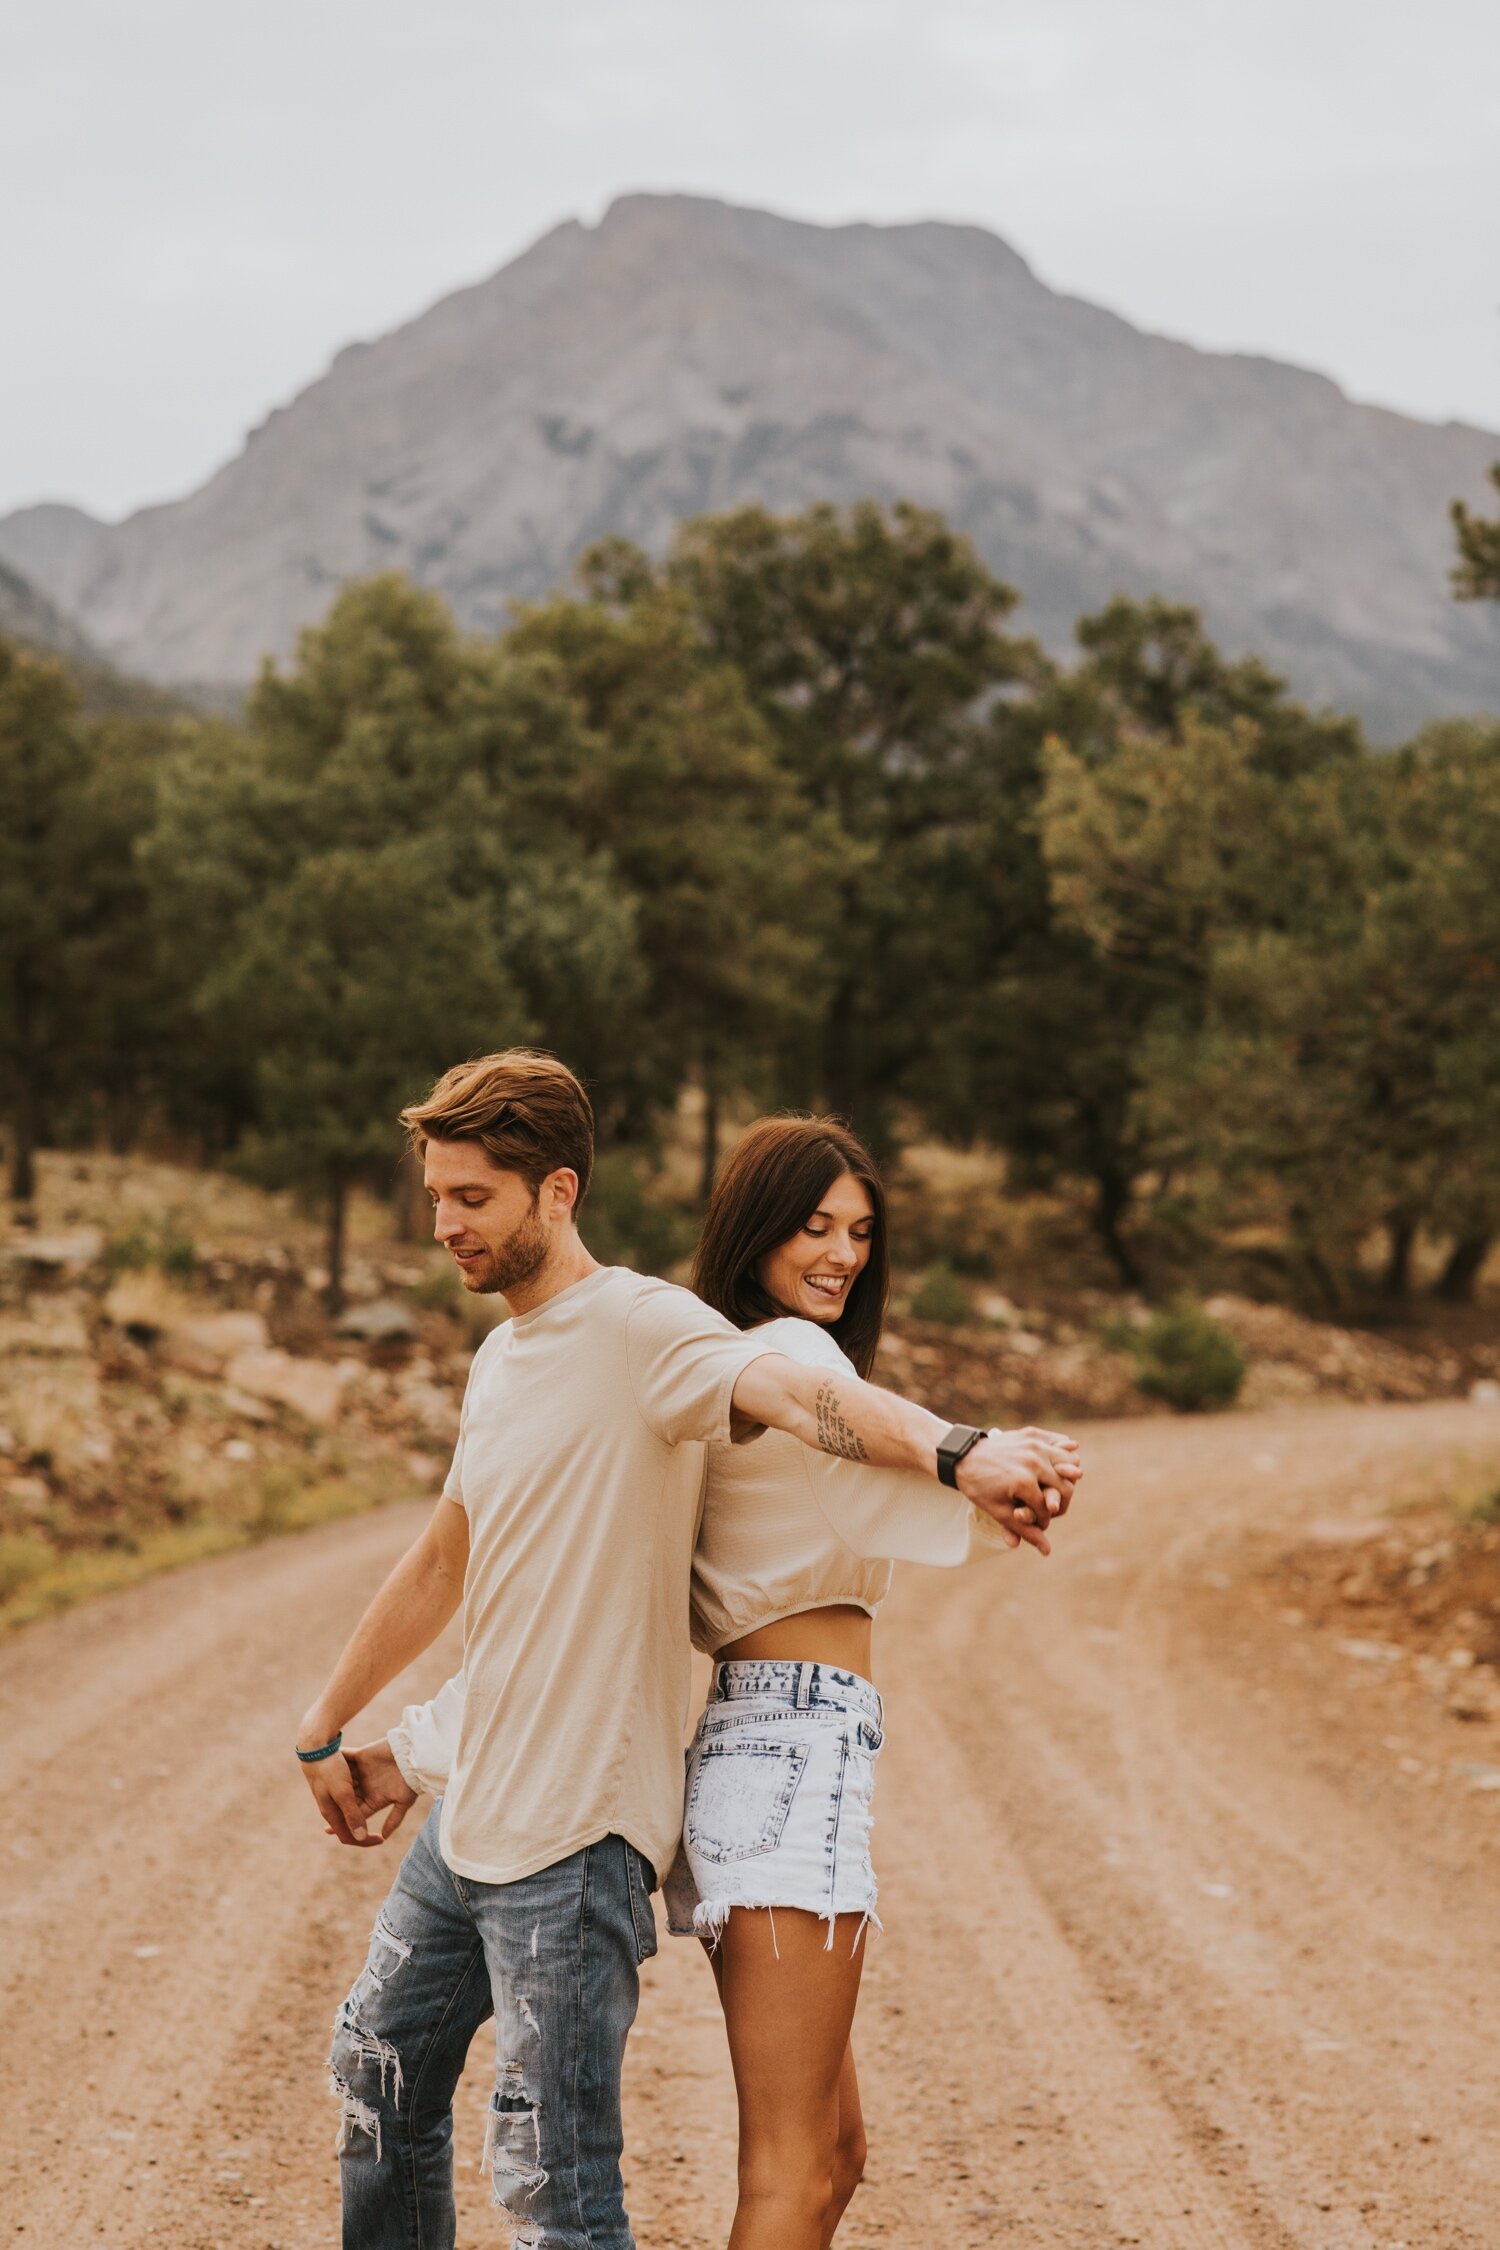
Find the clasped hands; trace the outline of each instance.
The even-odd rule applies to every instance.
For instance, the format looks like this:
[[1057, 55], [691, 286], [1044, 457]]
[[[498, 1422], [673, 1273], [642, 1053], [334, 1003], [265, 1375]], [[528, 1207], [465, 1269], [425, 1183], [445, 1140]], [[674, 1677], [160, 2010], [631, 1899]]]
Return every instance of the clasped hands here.
[[[325, 1832], [343, 1844], [367, 1848], [385, 1843], [397, 1829], [419, 1794], [405, 1779], [386, 1738], [380, 1738], [360, 1748], [344, 1751], [302, 1769], [323, 1816]], [[386, 1816], [380, 1827], [373, 1825], [383, 1812]]]
[[1066, 1434], [1029, 1426], [1015, 1431], [992, 1431], [964, 1455], [957, 1468], [957, 1485], [964, 1497], [996, 1522], [1009, 1545], [1030, 1544], [1044, 1555], [1051, 1553], [1047, 1532], [1053, 1522], [1066, 1513], [1083, 1472], [1077, 1442]]

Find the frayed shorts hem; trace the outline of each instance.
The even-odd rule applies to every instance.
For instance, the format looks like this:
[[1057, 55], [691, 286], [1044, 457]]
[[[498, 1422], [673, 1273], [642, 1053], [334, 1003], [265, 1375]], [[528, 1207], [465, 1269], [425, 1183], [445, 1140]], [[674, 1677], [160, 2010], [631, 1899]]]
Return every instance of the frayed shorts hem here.
[[881, 1933], [884, 1927], [872, 1901], [868, 1906], [846, 1905], [830, 1911], [826, 1906], [784, 1898], [735, 1897], [700, 1901], [693, 1909], [690, 1921], [668, 1921], [669, 1935], [698, 1938], [710, 1952], [715, 1951], [733, 1911], [766, 1911], [772, 1918], [773, 1940], [776, 1912], [806, 1912], [827, 1923], [826, 1950], [833, 1950], [837, 1921], [842, 1917], [857, 1916], [859, 1925], [850, 1951], [856, 1950], [869, 1926]]

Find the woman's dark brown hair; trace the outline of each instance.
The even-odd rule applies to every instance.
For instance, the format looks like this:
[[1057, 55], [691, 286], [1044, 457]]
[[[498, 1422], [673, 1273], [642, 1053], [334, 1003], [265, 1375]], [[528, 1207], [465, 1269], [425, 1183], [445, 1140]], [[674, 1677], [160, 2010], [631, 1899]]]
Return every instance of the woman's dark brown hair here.
[[862, 1182], [869, 1196], [874, 1220], [868, 1261], [854, 1281], [838, 1321], [826, 1325], [862, 1378], [870, 1374], [885, 1318], [890, 1286], [887, 1216], [883, 1185], [872, 1157], [851, 1130], [837, 1119], [788, 1116], [761, 1120], [747, 1131], [725, 1163], [712, 1195], [690, 1282], [695, 1294], [743, 1330], [787, 1313], [766, 1291], [759, 1277], [763, 1260], [802, 1229], [836, 1179], [847, 1173]]

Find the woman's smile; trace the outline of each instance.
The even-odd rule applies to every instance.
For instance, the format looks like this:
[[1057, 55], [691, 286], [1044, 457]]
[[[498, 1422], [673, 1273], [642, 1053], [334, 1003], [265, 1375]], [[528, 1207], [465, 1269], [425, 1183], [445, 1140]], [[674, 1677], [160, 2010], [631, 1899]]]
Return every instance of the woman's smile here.
[[802, 1287], [815, 1291], [833, 1302], [841, 1299], [847, 1288], [850, 1277], [846, 1275], [818, 1274], [802, 1275]]

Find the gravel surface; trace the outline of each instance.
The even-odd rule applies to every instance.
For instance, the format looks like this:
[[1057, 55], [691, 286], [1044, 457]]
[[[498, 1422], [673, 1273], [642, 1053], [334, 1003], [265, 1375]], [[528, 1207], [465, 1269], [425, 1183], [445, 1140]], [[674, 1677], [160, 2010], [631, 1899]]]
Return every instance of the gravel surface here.
[[[888, 1714], [876, 1833], [886, 1935], [873, 1945], [858, 2038], [873, 2145], [868, 2179], [840, 2239], [850, 2244], [1026, 2245], [1039, 2250], [1491, 2250], [1500, 2235], [1493, 2059], [1500, 2048], [1500, 1727], [1456, 1723], [1401, 1660], [1376, 1662], [1265, 1601], [1266, 1544], [1375, 1507], [1446, 1450], [1500, 1460], [1500, 1414], [1449, 1403], [1326, 1407], [1089, 1428], [1085, 1492], [1050, 1564], [1023, 1554], [954, 1574], [904, 1571], [879, 1633]], [[296, 1717], [359, 1609], [424, 1512], [403, 1507], [200, 1566], [25, 1631], [0, 1649], [0, 1712], [16, 1775], [0, 1833], [0, 2234], [61, 2250], [323, 2250], [338, 2239], [334, 2115], [320, 2072], [334, 2008], [357, 1971], [394, 1854], [341, 1852], [323, 1839], [287, 1752]], [[648, 1975], [629, 2083], [630, 2198], [642, 2250], [722, 2242], [732, 2202], [733, 2108], [711, 1983], [695, 1946], [665, 1942]], [[463, 2242], [500, 2241], [478, 2174], [487, 2059], [482, 2038], [463, 2092], [459, 2131]], [[408, 1683], [426, 1693], [448, 1666], [442, 1649]]]

